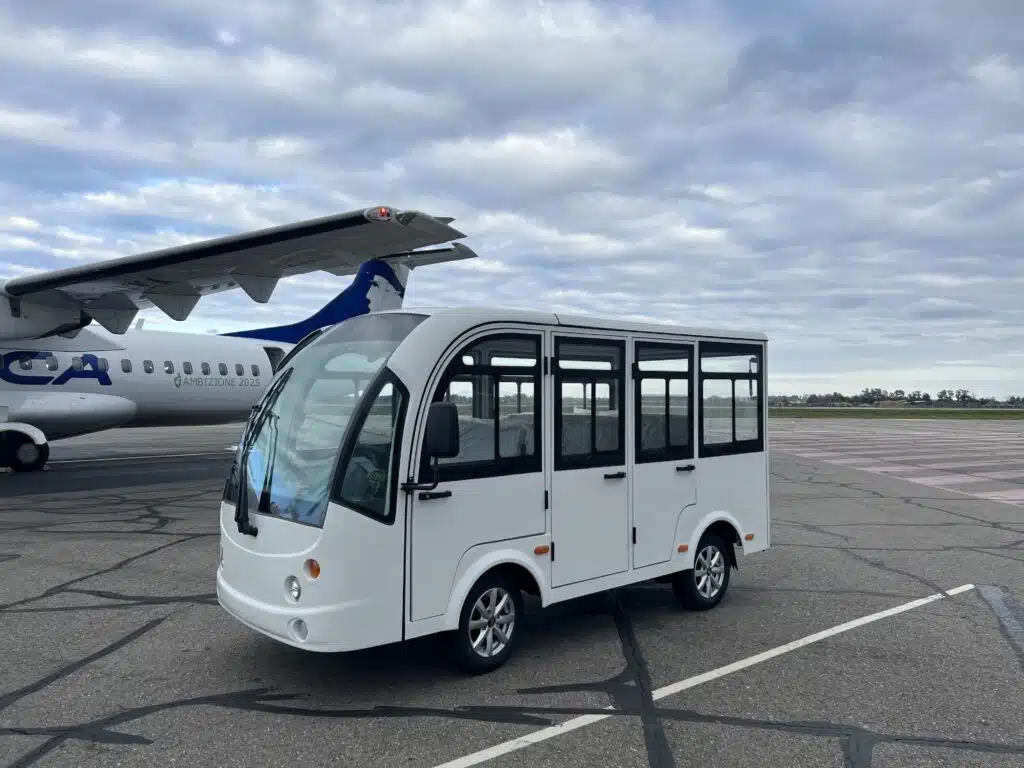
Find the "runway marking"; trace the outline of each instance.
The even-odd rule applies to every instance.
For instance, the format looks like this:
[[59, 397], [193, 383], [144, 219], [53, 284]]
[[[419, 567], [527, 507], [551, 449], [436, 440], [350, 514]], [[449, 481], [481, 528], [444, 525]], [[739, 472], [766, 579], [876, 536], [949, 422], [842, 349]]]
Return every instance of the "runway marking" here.
[[818, 426], [782, 421], [772, 423], [768, 450], [831, 465], [858, 470], [988, 502], [1024, 506], [1024, 494], [1021, 487], [1024, 476], [1024, 423], [1010, 422], [988, 427], [975, 424], [943, 424], [940, 429], [930, 425], [881, 423], [870, 424], [834, 423]]
[[965, 467], [1007, 466], [1020, 463], [1020, 460], [1014, 459], [1005, 459], [997, 461], [966, 461], [962, 460], [951, 462], [929, 463], [921, 465], [932, 469], [937, 469], [941, 470], [950, 469], [961, 469]]
[[[974, 584], [966, 584], [955, 588], [934, 594], [847, 622], [718, 668], [660, 688], [652, 692], [652, 697], [655, 701], [710, 682], [856, 628], [918, 608], [944, 598], [953, 596], [975, 589]], [[591, 714], [577, 717], [556, 725], [484, 749], [438, 765], [433, 768], [466, 768], [486, 762], [498, 757], [579, 729], [612, 717], [615, 713], [613, 707], [606, 707], [610, 714]]]
[[159, 459], [180, 458], [191, 458], [223, 455], [223, 450], [218, 451], [211, 451], [192, 453], [154, 454], [150, 454], [93, 458], [52, 460], [46, 463], [49, 465], [58, 464], [101, 463], [123, 461], [133, 461]]
[[914, 477], [913, 482], [932, 486], [941, 487], [948, 485], [953, 485], [990, 482], [993, 478], [983, 476], [945, 474], [941, 475]]
[[1000, 471], [988, 471], [978, 473], [978, 476], [994, 480], [1013, 480], [1020, 479], [1024, 480], [1024, 471], [1017, 469], [1018, 470]]
[[1017, 504], [1018, 503], [1024, 503], [1024, 488], [1019, 488], [1010, 490], [983, 492], [978, 492], [976, 495], [992, 500]]

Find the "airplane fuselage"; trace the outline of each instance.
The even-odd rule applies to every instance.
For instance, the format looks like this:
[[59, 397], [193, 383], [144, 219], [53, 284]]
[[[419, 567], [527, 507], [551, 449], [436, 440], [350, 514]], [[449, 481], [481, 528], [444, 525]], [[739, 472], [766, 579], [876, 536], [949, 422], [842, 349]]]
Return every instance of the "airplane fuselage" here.
[[118, 427], [210, 425], [244, 420], [271, 379], [275, 365], [292, 345], [244, 338], [132, 329], [119, 337], [88, 327], [73, 338], [54, 337], [20, 341], [0, 350], [0, 407], [7, 407], [7, 421], [27, 423], [43, 431], [51, 441]]

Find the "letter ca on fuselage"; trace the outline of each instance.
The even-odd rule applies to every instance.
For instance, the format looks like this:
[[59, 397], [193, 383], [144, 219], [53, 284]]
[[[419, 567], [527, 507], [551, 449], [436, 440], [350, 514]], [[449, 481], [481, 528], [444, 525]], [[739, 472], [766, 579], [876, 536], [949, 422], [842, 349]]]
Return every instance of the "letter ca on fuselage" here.
[[25, 359], [42, 360], [54, 357], [53, 353], [42, 351], [25, 351], [4, 352], [0, 361], [0, 380], [11, 384], [31, 386], [52, 385], [63, 385], [74, 379], [94, 379], [102, 386], [111, 386], [112, 382], [107, 371], [101, 370], [99, 360], [96, 355], [87, 353], [76, 356], [81, 360], [82, 368], [77, 370], [73, 365], [51, 375], [16, 370], [15, 366]]

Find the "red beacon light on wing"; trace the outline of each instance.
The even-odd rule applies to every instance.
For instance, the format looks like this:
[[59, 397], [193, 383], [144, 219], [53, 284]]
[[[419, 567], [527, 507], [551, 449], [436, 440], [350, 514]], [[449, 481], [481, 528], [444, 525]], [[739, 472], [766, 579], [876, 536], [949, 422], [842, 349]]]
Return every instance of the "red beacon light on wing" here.
[[364, 212], [367, 218], [372, 221], [388, 221], [394, 218], [394, 212], [392, 208], [385, 206], [381, 206], [377, 207], [371, 208]]

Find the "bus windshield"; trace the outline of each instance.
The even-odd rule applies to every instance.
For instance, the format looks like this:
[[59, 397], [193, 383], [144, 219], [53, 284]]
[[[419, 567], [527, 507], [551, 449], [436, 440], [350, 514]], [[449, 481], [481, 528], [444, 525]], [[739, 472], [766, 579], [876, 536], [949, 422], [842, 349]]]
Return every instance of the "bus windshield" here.
[[[274, 516], [321, 528], [324, 522], [333, 474], [349, 422], [370, 381], [381, 371], [393, 351], [426, 316], [407, 313], [373, 313], [351, 318], [330, 329], [303, 348], [279, 371], [249, 418], [225, 491], [225, 500], [239, 504], [235, 520], [247, 519], [249, 513]], [[239, 495], [240, 484], [245, 490]]]

